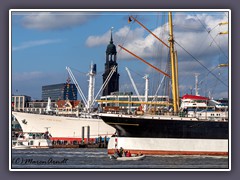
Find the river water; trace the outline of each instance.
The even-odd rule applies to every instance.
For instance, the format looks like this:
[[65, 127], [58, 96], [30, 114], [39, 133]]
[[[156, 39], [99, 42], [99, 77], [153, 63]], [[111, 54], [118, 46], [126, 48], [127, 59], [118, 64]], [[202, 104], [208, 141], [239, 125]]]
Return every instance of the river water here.
[[107, 154], [107, 149], [91, 148], [76, 148], [70, 149], [64, 148], [66, 149], [32, 149], [16, 150], [12, 150], [11, 157], [11, 170], [20, 169], [26, 170], [29, 169], [46, 169], [50, 170], [61, 169], [87, 170], [91, 169], [96, 170], [125, 170], [133, 170], [140, 169], [155, 170], [159, 169], [163, 170], [172, 169], [172, 170], [179, 169], [183, 170], [190, 169], [197, 170], [201, 169], [220, 170], [227, 170], [229, 167], [229, 161], [228, 157], [200, 156], [146, 156], [145, 160], [133, 161], [118, 161], [110, 159]]

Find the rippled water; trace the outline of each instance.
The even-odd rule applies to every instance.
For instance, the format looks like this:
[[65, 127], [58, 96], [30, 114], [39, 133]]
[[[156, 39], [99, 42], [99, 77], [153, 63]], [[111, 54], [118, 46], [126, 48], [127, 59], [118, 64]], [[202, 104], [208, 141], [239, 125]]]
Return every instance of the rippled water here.
[[112, 160], [108, 157], [106, 149], [99, 149], [76, 148], [72, 149], [48, 149], [12, 150], [12, 161], [11, 168], [14, 169], [55, 169], [109, 169], [133, 169], [131, 170], [138, 169], [214, 169], [228, 169], [229, 167], [228, 157], [197, 156], [146, 156], [145, 160], [133, 161], [120, 161]]

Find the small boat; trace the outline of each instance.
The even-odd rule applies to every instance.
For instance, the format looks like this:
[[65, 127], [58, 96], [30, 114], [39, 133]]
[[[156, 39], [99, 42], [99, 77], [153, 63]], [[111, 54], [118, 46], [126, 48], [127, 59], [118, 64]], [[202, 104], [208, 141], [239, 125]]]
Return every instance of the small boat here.
[[111, 154], [110, 159], [115, 159], [121, 161], [137, 160], [143, 160], [145, 157], [145, 155], [134, 156], [128, 157], [117, 157], [113, 155], [112, 156]]
[[17, 142], [13, 147], [12, 145], [12, 149], [30, 149], [31, 147], [23, 144], [22, 142]]
[[12, 141], [12, 149], [23, 149], [40, 148], [50, 148], [52, 147], [52, 143], [50, 139], [50, 135], [49, 132], [44, 132], [46, 133], [28, 133], [20, 134], [17, 139]]

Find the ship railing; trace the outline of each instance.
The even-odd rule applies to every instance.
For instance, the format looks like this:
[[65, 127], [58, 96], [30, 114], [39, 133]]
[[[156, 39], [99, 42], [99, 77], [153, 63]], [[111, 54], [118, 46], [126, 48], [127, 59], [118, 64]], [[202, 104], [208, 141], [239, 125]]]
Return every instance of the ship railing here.
[[189, 112], [179, 112], [178, 116], [181, 117], [195, 118], [199, 120], [203, 120], [218, 121], [228, 121], [228, 113], [224, 112], [220, 112], [214, 111], [215, 112], [211, 111], [213, 112], [207, 111], [191, 111]]

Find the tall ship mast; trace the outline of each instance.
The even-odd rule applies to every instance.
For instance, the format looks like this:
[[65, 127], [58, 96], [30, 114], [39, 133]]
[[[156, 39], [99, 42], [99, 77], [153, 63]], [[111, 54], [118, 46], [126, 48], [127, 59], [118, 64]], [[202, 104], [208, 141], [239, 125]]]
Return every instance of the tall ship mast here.
[[172, 14], [173, 13], [169, 12], [169, 40], [170, 48], [171, 66], [171, 70], [172, 78], [171, 76], [172, 84], [172, 88], [173, 104], [174, 112], [177, 113], [178, 113], [179, 109], [179, 101], [178, 78], [178, 73], [177, 64], [175, 56], [174, 45], [173, 29], [172, 20]]
[[[179, 96], [178, 73], [178, 67], [177, 54], [174, 48], [174, 39], [172, 17], [172, 12], [168, 12], [169, 28], [169, 44], [165, 43], [149, 30], [134, 17], [130, 16], [129, 20], [132, 21], [132, 19], [139, 24], [155, 37], [169, 49], [171, 61], [171, 75], [164, 72], [122, 46], [119, 45], [122, 49], [156, 70], [168, 78], [170, 78], [172, 83], [172, 105], [169, 101], [173, 108], [172, 111], [161, 108], [153, 113], [149, 113], [140, 109], [136, 109], [134, 112], [125, 111], [116, 105], [120, 102], [111, 100], [108, 104], [115, 104], [114, 108], [106, 107], [107, 101], [99, 101], [99, 105], [101, 106], [103, 111], [99, 115], [105, 123], [115, 128], [116, 132], [115, 136], [110, 139], [108, 146], [108, 154], [113, 154], [117, 148], [122, 148], [136, 154], [140, 152], [143, 154], [156, 155], [222, 155], [227, 156], [229, 147], [228, 146], [229, 130], [228, 111], [218, 110], [216, 106], [210, 105], [210, 99], [199, 95], [184, 95], [181, 100], [181, 106], [180, 103]], [[148, 104], [148, 102], [141, 102], [141, 104]], [[129, 104], [133, 104], [135, 102], [130, 101]]]

